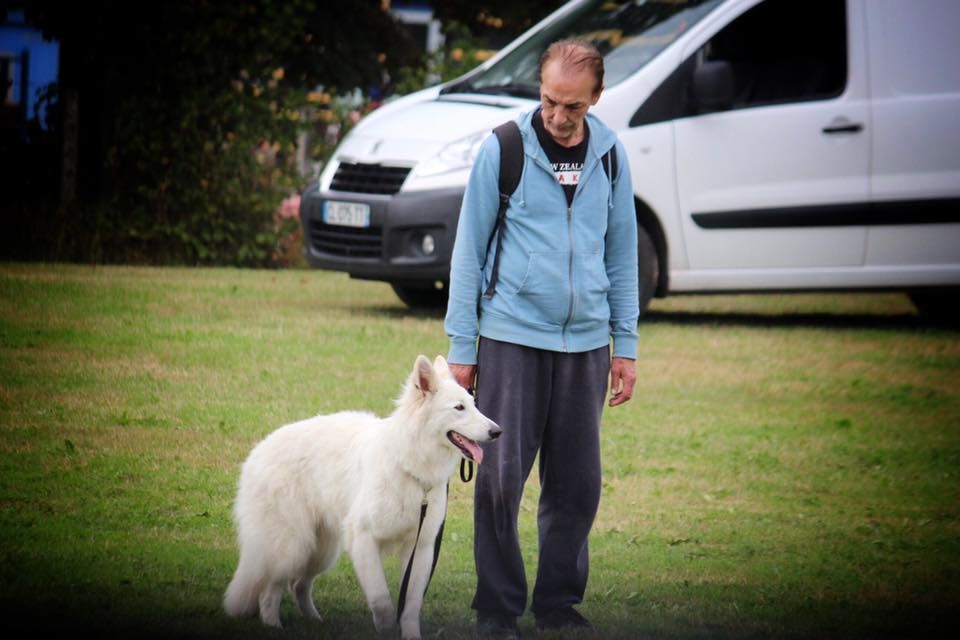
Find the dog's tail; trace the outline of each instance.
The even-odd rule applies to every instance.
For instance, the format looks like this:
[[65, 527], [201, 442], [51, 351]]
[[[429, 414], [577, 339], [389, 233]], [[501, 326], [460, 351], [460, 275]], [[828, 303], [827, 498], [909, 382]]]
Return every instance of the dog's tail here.
[[254, 576], [242, 560], [225, 593], [223, 604], [226, 614], [232, 617], [244, 617], [256, 615], [259, 610], [259, 598], [262, 586], [262, 580]]

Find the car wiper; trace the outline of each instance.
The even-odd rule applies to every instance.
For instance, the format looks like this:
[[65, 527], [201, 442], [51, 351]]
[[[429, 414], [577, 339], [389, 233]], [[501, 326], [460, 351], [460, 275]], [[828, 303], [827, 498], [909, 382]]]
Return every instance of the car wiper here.
[[[523, 83], [507, 83], [507, 84], [484, 86], [479, 87], [473, 86], [469, 86], [469, 92], [474, 93], [496, 95], [505, 95], [517, 97], [537, 99], [541, 96], [537, 87]], [[464, 89], [458, 89], [458, 91], [464, 91]]]
[[451, 93], [468, 93], [475, 92], [469, 79], [446, 86], [440, 90], [440, 94], [443, 95]]

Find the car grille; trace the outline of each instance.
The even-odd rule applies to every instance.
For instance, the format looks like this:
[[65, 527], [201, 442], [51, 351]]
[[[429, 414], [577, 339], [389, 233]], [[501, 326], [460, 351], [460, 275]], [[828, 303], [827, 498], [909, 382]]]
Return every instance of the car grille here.
[[379, 258], [381, 254], [381, 231], [380, 227], [356, 228], [330, 225], [323, 222], [314, 220], [310, 226], [311, 245], [319, 253], [358, 258]]
[[343, 162], [339, 164], [330, 186], [330, 190], [360, 193], [391, 195], [397, 193], [410, 171], [410, 167], [394, 167], [375, 164], [353, 163]]

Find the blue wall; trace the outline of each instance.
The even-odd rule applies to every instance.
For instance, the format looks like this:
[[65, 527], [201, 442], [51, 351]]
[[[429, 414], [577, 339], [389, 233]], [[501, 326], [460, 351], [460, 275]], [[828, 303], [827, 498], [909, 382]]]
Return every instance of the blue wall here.
[[[27, 65], [26, 120], [34, 119], [38, 95], [41, 90], [58, 79], [59, 43], [43, 40], [41, 32], [27, 25], [22, 12], [11, 11], [7, 16], [6, 21], [0, 25], [0, 57], [6, 58], [11, 64], [13, 84], [10, 91], [6, 96], [8, 107], [22, 104], [24, 98], [21, 94], [23, 66], [21, 62], [23, 53], [27, 51], [28, 67]], [[0, 78], [0, 82], [5, 83], [8, 78]], [[40, 117], [44, 118], [46, 114], [40, 113]], [[41, 122], [45, 127], [47, 122]], [[0, 85], [1, 92], [4, 85]]]

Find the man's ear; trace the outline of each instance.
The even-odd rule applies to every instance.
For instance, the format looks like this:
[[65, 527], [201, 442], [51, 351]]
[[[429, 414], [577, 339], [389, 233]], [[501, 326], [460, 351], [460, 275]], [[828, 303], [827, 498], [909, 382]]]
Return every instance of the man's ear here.
[[599, 89], [594, 92], [591, 98], [591, 106], [595, 106], [599, 100], [603, 91], [605, 87], [602, 84]]

